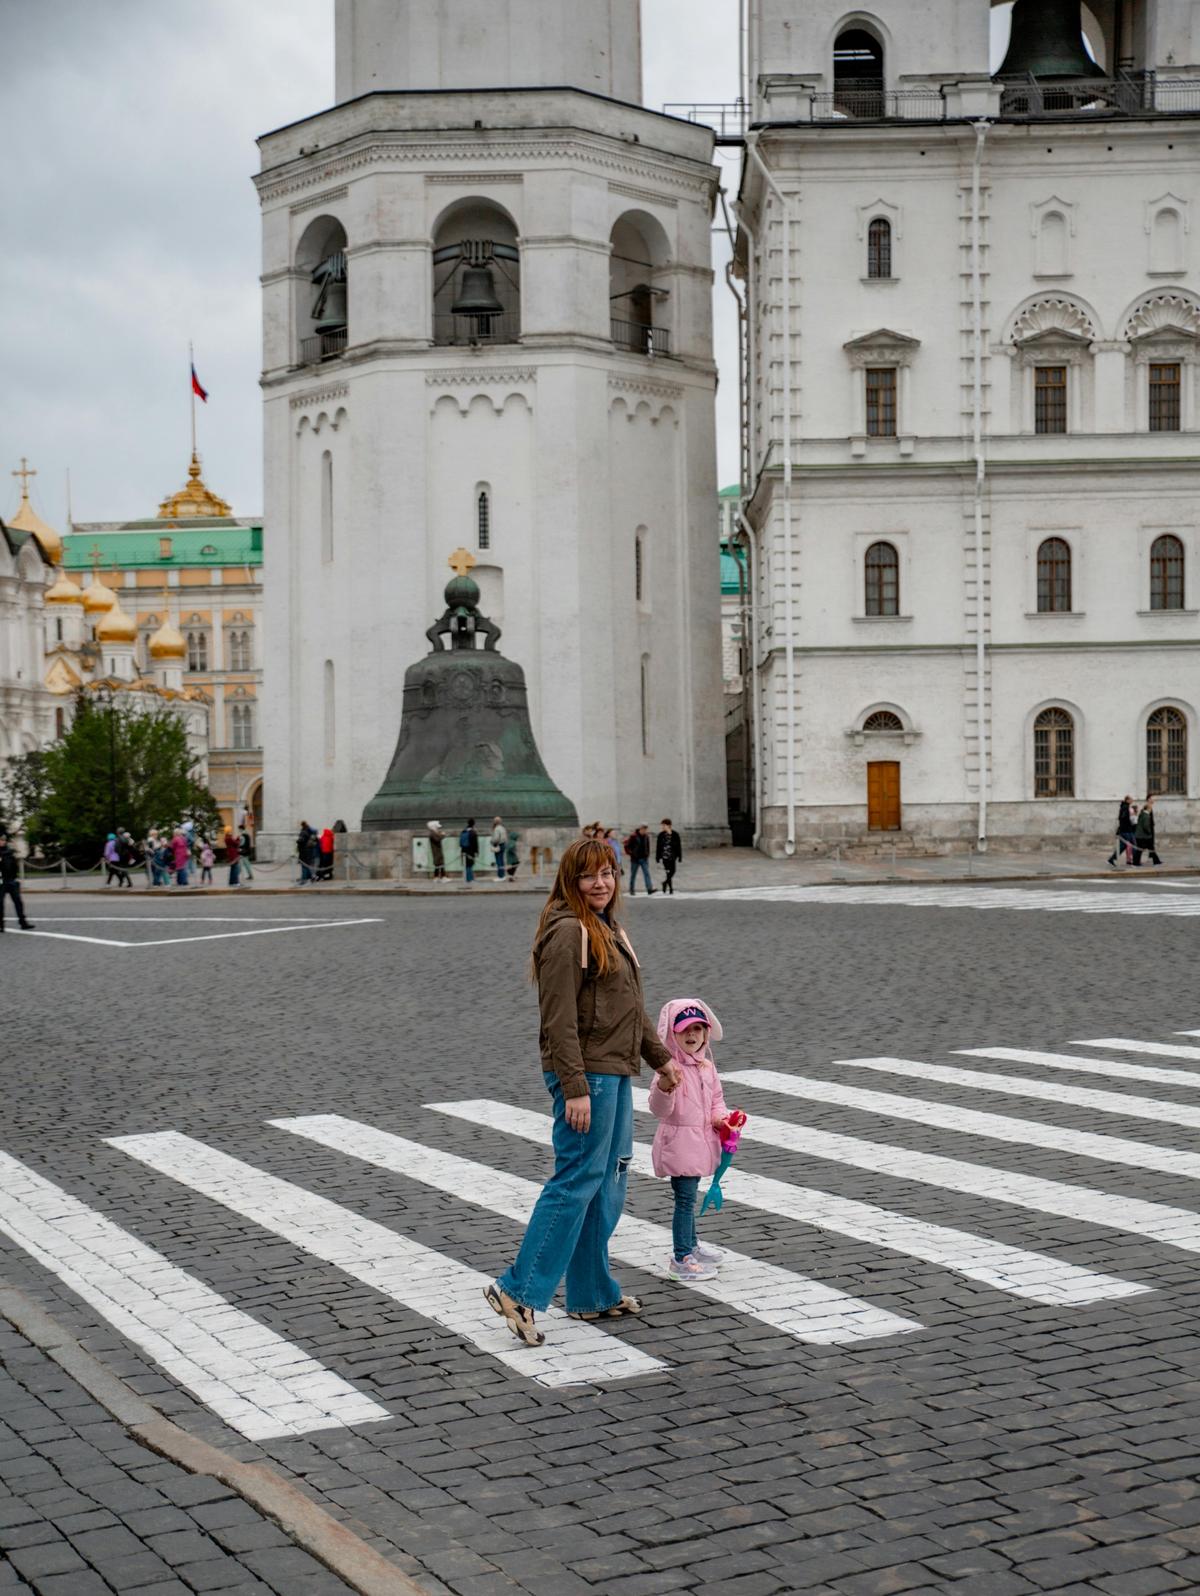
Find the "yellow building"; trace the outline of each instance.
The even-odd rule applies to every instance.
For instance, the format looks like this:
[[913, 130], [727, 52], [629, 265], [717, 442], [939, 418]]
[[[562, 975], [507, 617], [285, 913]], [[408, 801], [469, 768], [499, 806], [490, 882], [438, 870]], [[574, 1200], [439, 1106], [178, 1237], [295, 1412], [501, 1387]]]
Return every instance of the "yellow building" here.
[[184, 687], [201, 691], [211, 700], [207, 780], [227, 826], [249, 817], [256, 830], [262, 814], [262, 757], [259, 706], [261, 679], [262, 522], [234, 517], [229, 505], [204, 484], [198, 455], [193, 454], [185, 487], [164, 499], [155, 518], [128, 522], [75, 523], [64, 540], [63, 567], [68, 572], [94, 571], [93, 580], [115, 591], [121, 608], [136, 620], [136, 662], [148, 676], [156, 664], [150, 641], [162, 626], [171, 624], [182, 634], [186, 647], [183, 676]]

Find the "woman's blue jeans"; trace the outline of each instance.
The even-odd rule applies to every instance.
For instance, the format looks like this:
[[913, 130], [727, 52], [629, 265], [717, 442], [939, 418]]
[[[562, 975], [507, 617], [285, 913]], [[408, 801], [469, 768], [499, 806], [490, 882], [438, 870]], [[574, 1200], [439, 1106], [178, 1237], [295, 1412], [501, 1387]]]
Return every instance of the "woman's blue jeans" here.
[[609, 1269], [608, 1242], [623, 1212], [633, 1148], [632, 1091], [630, 1077], [590, 1073], [586, 1076], [591, 1103], [591, 1127], [587, 1134], [572, 1130], [565, 1120], [565, 1100], [557, 1076], [548, 1072], [543, 1076], [553, 1099], [555, 1170], [538, 1197], [514, 1264], [497, 1282], [501, 1290], [520, 1304], [542, 1312], [548, 1307], [564, 1274], [568, 1313], [604, 1312], [621, 1301], [621, 1288]]
[[695, 1212], [700, 1176], [672, 1176], [671, 1185], [674, 1196], [674, 1207], [672, 1225], [673, 1255], [678, 1262], [693, 1251], [697, 1243]]

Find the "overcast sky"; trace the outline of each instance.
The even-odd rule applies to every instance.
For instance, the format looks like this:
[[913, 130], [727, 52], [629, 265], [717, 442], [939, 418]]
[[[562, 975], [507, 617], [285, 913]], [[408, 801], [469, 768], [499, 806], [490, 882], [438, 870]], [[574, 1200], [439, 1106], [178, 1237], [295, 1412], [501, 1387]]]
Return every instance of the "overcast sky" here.
[[[0, 58], [6, 62], [6, 159], [0, 172], [0, 284], [6, 316], [0, 355], [0, 512], [16, 508], [19, 486], [8, 474], [25, 454], [39, 474], [31, 486], [36, 509], [60, 530], [66, 523], [66, 470], [71, 469], [73, 518], [80, 521], [151, 517], [162, 497], [184, 483], [190, 448], [187, 349], [190, 338], [209, 402], [196, 408], [206, 482], [244, 516], [261, 512], [259, 208], [250, 177], [257, 167], [256, 136], [332, 103], [332, 0], [0, 0]], [[645, 102], [731, 100], [737, 95], [736, 0], [643, 0]], [[737, 470], [735, 325], [722, 275], [727, 250], [718, 236], [715, 245], [720, 481], [735, 481]], [[724, 157], [725, 187], [736, 187], [736, 163]]]

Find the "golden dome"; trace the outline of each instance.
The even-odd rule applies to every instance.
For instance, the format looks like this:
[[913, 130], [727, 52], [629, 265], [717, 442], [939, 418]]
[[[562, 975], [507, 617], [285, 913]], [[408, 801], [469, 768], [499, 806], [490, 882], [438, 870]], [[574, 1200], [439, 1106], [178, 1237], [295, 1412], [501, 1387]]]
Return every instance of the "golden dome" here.
[[92, 581], [83, 592], [83, 603], [86, 614], [98, 614], [111, 610], [117, 602], [115, 593], [100, 581], [98, 573], [94, 573]]
[[84, 600], [83, 592], [76, 583], [68, 574], [65, 569], [60, 569], [56, 581], [45, 591], [44, 598], [45, 604], [82, 604]]
[[169, 616], [151, 636], [148, 643], [148, 649], [152, 658], [159, 660], [185, 659], [187, 651], [186, 642], [182, 634], [174, 625]]
[[115, 596], [112, 606], [95, 626], [95, 634], [98, 641], [110, 643], [135, 643], [137, 638], [137, 624], [135, 619], [127, 614], [121, 607], [119, 601]]
[[7, 525], [12, 529], [36, 536], [50, 562], [56, 565], [60, 564], [63, 556], [63, 542], [61, 536], [37, 515], [29, 501], [27, 488], [23, 487], [20, 506], [13, 516], [7, 520]]
[[225, 518], [231, 515], [230, 505], [207, 488], [202, 479], [199, 456], [194, 451], [188, 471], [188, 482], [181, 490], [166, 497], [160, 504], [158, 518], [172, 520], [197, 517], [216, 518]]

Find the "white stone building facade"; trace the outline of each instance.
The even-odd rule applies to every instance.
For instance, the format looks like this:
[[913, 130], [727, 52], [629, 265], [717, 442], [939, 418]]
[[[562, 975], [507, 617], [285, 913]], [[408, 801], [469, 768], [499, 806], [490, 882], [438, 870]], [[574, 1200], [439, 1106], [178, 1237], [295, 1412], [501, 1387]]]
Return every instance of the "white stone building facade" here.
[[502, 651], [525, 668], [534, 733], [550, 775], [584, 815], [623, 825], [669, 813], [695, 837], [725, 835], [718, 573], [710, 535], [715, 482], [710, 233], [716, 182], [709, 131], [641, 108], [637, 1], [337, 0], [335, 108], [262, 138], [266, 555], [264, 713], [266, 832], [286, 833], [315, 813], [355, 829], [395, 750], [405, 668], [427, 650], [426, 630], [442, 609], [448, 556], [462, 544], [474, 555], [483, 608], [503, 629]]
[[829, 1], [760, 0], [750, 35], [751, 124], [740, 199], [739, 263], [748, 305], [748, 450], [744, 520], [755, 571], [754, 664], [759, 842], [771, 853], [803, 851], [885, 830], [950, 846], [1063, 844], [1109, 836], [1120, 796], [1156, 790], [1159, 835], [1179, 839], [1200, 832], [1200, 292], [1200, 2], [1144, 0], [1083, 8], [1096, 84], [1006, 86], [989, 77], [989, 0], [879, 1], [851, 14]]

